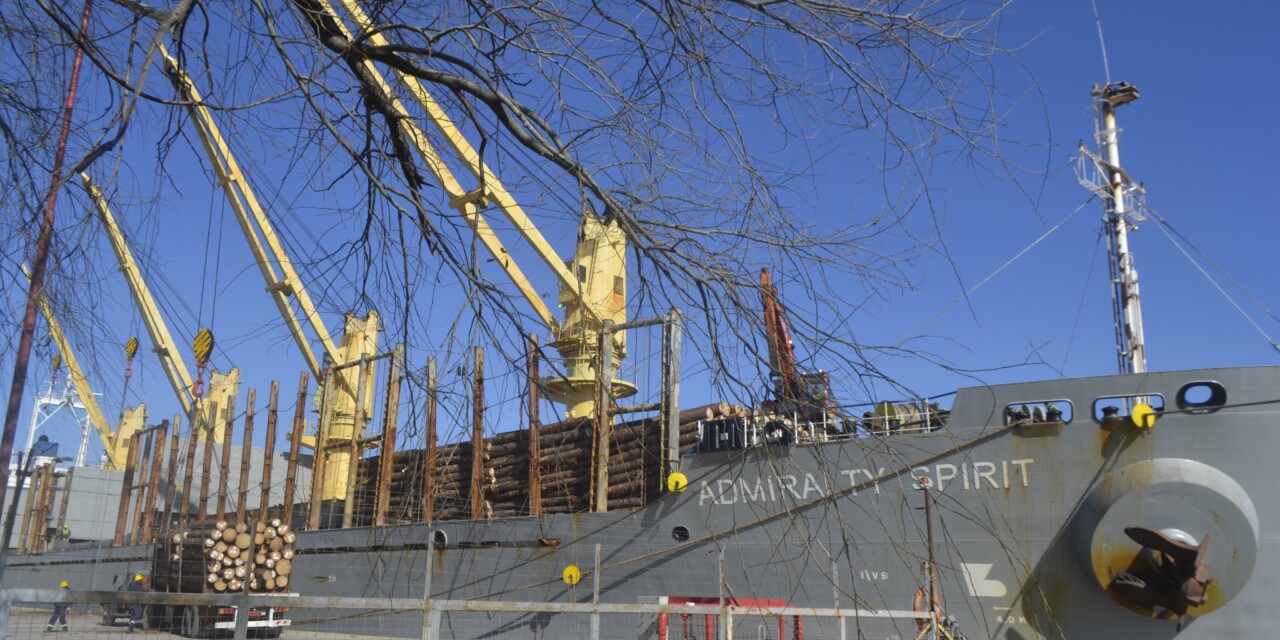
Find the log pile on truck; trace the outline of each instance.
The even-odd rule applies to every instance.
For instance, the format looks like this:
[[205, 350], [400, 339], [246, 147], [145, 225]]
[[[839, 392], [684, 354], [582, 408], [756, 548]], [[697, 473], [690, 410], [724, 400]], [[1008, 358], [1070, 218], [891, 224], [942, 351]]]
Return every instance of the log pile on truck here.
[[153, 575], [154, 588], [161, 591], [192, 593], [242, 591], [247, 586], [251, 592], [265, 593], [288, 591], [295, 553], [293, 546], [296, 536], [287, 523], [274, 519], [268, 522], [259, 522], [253, 525], [221, 521], [176, 533], [163, 545], [157, 545], [155, 571]]

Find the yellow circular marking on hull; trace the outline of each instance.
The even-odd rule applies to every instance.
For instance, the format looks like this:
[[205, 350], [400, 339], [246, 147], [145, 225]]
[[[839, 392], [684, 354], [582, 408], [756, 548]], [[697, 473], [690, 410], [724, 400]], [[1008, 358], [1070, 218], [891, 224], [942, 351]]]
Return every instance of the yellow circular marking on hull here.
[[1158, 414], [1150, 404], [1140, 403], [1134, 406], [1131, 414], [1131, 418], [1136, 426], [1144, 429], [1154, 427]]
[[688, 487], [688, 479], [682, 472], [674, 472], [667, 477], [667, 487], [670, 492], [675, 493], [682, 492]]
[[580, 582], [581, 578], [581, 573], [579, 569], [576, 565], [569, 565], [564, 570], [562, 576], [565, 583], [570, 586], [574, 586]]

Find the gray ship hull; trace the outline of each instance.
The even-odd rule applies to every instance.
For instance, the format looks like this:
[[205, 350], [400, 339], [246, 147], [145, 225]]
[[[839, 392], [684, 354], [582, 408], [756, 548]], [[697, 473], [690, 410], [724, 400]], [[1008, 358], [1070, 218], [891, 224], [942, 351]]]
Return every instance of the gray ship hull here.
[[[1280, 449], [1280, 368], [1215, 369], [1016, 384], [960, 390], [944, 428], [783, 444], [748, 438], [740, 449], [684, 456], [681, 465], [690, 485], [635, 511], [300, 532], [293, 586], [302, 596], [421, 598], [429, 581], [432, 599], [526, 602], [592, 602], [594, 575], [571, 587], [562, 577], [570, 564], [590, 575], [599, 548], [599, 601], [613, 603], [733, 601], [799, 607], [843, 607], [876, 610], [927, 609], [929, 550], [922, 484], [930, 485], [938, 605], [967, 638], [1212, 638], [1253, 636], [1280, 621], [1272, 602], [1280, 556], [1276, 538], [1279, 488], [1270, 469], [1273, 452]], [[100, 547], [10, 557], [4, 587], [44, 587], [66, 578], [85, 588], [110, 589], [119, 577], [147, 565], [150, 547]], [[1116, 584], [1136, 575], [1158, 593], [1159, 555], [1125, 534], [1135, 526], [1182, 537], [1214, 575], [1200, 603], [1179, 610], [1176, 597], [1153, 605]], [[447, 612], [442, 615], [443, 638], [585, 638], [582, 615]], [[365, 616], [311, 610], [294, 612], [299, 627], [372, 635], [421, 636], [421, 612], [388, 613], [375, 632]], [[915, 620], [846, 620], [853, 638], [914, 638], [920, 633]], [[657, 616], [616, 616], [602, 621], [601, 638], [657, 638]], [[1066, 412], [1069, 421], [1009, 419], [1008, 410], [1025, 406], [1052, 406]], [[734, 627], [736, 637], [776, 637], [777, 621], [746, 619]], [[840, 637], [835, 619], [803, 619], [806, 637]], [[1124, 415], [1132, 405], [1165, 405], [1151, 420]], [[1119, 406], [1121, 416], [1095, 420], [1101, 406]], [[680, 637], [675, 617], [670, 615], [668, 637]]]

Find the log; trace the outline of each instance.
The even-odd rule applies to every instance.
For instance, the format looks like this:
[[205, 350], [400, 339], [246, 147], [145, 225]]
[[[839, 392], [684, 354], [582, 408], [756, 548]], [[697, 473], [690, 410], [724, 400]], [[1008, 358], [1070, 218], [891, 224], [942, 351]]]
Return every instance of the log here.
[[243, 550], [248, 549], [252, 540], [251, 536], [246, 532], [239, 532], [235, 539], [235, 545]]
[[292, 565], [291, 560], [285, 559], [281, 559], [275, 563], [274, 568], [278, 576], [287, 576], [291, 574]]

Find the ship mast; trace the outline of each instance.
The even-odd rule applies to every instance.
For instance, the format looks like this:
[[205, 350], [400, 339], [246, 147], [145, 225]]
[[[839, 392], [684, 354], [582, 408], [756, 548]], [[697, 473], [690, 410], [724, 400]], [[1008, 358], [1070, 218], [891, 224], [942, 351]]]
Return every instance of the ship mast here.
[[1107, 238], [1118, 367], [1121, 374], [1146, 372], [1146, 357], [1138, 278], [1127, 236], [1129, 229], [1137, 227], [1136, 223], [1142, 221], [1140, 200], [1143, 193], [1143, 186], [1135, 184], [1120, 165], [1116, 109], [1139, 98], [1138, 88], [1123, 81], [1094, 87], [1092, 93], [1097, 114], [1097, 129], [1095, 136], [1100, 155], [1094, 155], [1082, 147], [1082, 158], [1091, 158], [1096, 172], [1091, 179], [1081, 179], [1089, 188], [1105, 200], [1104, 230]]

